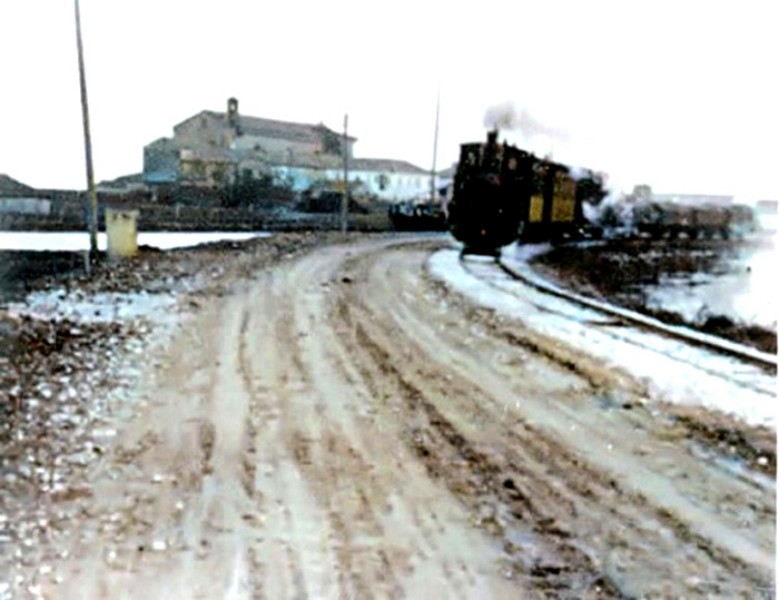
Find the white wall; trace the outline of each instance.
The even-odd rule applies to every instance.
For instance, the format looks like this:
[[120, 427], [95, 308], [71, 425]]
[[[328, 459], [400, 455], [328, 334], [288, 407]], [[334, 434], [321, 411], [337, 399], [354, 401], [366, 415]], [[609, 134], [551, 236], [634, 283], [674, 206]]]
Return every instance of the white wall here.
[[[390, 201], [396, 201], [411, 200], [430, 196], [430, 177], [424, 174], [412, 173], [397, 173], [376, 171], [350, 170], [348, 176], [350, 182], [362, 182], [362, 190], [383, 200]], [[293, 189], [300, 191], [307, 189], [316, 181], [322, 181], [343, 182], [343, 169], [310, 169], [299, 167], [274, 167], [272, 171], [280, 177], [290, 177], [293, 182]], [[380, 178], [383, 174], [386, 185], [383, 190], [380, 184]]]
[[0, 214], [19, 214], [46, 215], [50, 214], [51, 206], [51, 201], [47, 199], [29, 198], [0, 198]]

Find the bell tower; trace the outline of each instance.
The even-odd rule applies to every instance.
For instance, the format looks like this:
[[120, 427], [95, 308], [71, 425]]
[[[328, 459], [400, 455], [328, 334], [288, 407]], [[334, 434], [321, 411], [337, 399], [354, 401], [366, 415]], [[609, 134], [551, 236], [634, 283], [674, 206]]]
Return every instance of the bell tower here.
[[238, 101], [235, 97], [228, 98], [227, 107], [227, 111], [228, 123], [233, 127], [237, 127], [238, 117]]

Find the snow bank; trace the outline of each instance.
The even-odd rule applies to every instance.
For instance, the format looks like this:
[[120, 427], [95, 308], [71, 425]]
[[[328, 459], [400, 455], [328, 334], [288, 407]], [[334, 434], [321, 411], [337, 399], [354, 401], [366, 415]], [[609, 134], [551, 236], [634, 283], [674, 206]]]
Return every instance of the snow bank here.
[[601, 313], [540, 292], [507, 276], [492, 263], [469, 263], [470, 273], [463, 268], [455, 250], [443, 250], [432, 255], [428, 262], [428, 269], [432, 276], [447, 283], [450, 287], [474, 301], [520, 321], [530, 329], [558, 339], [583, 352], [601, 359], [607, 364], [623, 370], [645, 383], [653, 399], [708, 407], [729, 413], [749, 423], [776, 427], [776, 379], [760, 369], [731, 358], [633, 327], [600, 327], [594, 324], [604, 320]]

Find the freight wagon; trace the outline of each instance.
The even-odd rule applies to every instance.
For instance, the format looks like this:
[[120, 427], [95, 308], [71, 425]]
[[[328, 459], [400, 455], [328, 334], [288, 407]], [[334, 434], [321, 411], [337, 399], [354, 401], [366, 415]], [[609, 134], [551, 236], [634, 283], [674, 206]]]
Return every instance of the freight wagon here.
[[716, 237], [727, 239], [736, 236], [742, 236], [755, 230], [756, 224], [754, 212], [750, 207], [742, 205], [732, 205], [728, 206], [708, 205], [693, 206], [664, 202], [646, 202], [633, 207], [633, 225], [638, 234], [653, 239], [660, 239], [685, 237], [691, 239], [710, 239]]

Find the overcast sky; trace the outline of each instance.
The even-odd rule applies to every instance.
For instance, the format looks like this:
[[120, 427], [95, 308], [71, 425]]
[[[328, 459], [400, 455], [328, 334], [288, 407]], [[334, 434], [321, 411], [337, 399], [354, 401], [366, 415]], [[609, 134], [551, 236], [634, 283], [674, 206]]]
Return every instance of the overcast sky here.
[[[441, 107], [438, 168], [456, 161], [461, 143], [485, 138], [484, 114], [490, 106], [510, 102], [546, 135], [504, 134], [509, 140], [558, 160], [605, 171], [617, 188], [648, 182], [657, 192], [726, 193], [753, 200], [759, 197], [778, 197], [779, 85], [777, 81], [779, 2], [696, 2], [688, 0], [640, 2], [474, 1], [461, 3], [396, 0], [392, 2], [201, 0], [81, 0], [81, 6], [97, 181], [141, 171], [143, 145], [172, 133], [173, 125], [204, 109], [224, 111], [228, 96], [238, 97], [242, 114], [284, 120], [325, 124], [340, 132], [346, 112], [357, 156], [406, 159], [424, 168], [431, 168], [436, 95], [440, 85]], [[73, 3], [69, 0], [0, 0], [0, 171], [36, 187], [85, 188]]]

